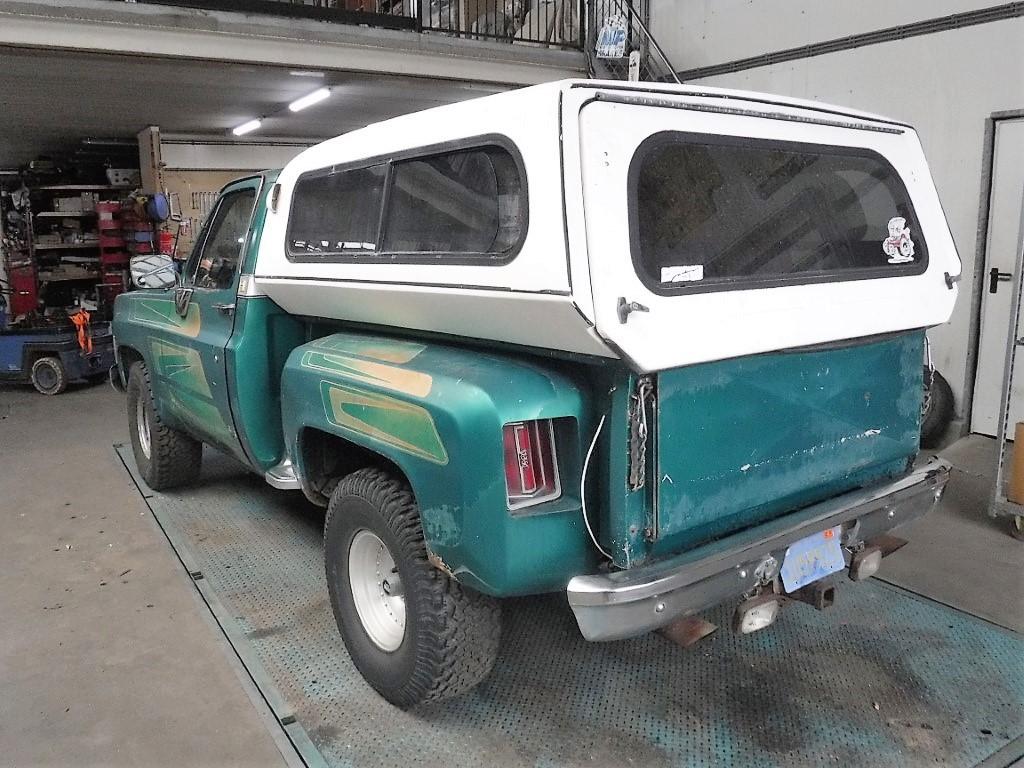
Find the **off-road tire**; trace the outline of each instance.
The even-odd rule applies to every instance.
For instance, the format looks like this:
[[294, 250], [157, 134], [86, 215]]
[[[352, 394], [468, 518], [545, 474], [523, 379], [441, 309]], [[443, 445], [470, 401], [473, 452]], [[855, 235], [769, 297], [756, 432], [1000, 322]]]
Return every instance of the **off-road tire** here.
[[[144, 362], [138, 361], [130, 367], [126, 395], [130, 438], [139, 474], [152, 490], [165, 490], [193, 481], [199, 476], [202, 458], [202, 443], [190, 436], [163, 423], [154, 405], [150, 375]], [[150, 456], [146, 456], [140, 441], [138, 417], [140, 398], [148, 416], [150, 440]]]
[[[383, 470], [371, 468], [356, 471], [340, 481], [332, 493], [326, 516], [324, 537], [326, 571], [331, 603], [340, 632], [355, 666], [374, 689], [394, 705], [405, 708], [458, 695], [471, 689], [490, 674], [497, 656], [500, 637], [500, 607], [498, 601], [463, 586], [429, 562], [417, 504], [408, 483]], [[383, 541], [394, 560], [405, 594], [406, 617], [405, 632], [400, 646], [393, 652], [384, 651], [370, 639], [359, 617], [352, 594], [348, 558], [350, 546], [358, 531], [369, 530]]]
[[30, 379], [33, 386], [39, 393], [46, 395], [56, 395], [65, 391], [68, 383], [66, 371], [60, 359], [53, 356], [43, 356], [34, 362], [31, 369]]
[[[942, 438], [954, 416], [954, 397], [950, 386], [944, 377], [936, 370], [930, 373], [926, 367], [924, 372], [926, 407], [922, 416], [921, 437], [921, 444], [923, 448], [931, 449], [940, 447]], [[928, 381], [931, 375], [931, 386], [928, 392]]]

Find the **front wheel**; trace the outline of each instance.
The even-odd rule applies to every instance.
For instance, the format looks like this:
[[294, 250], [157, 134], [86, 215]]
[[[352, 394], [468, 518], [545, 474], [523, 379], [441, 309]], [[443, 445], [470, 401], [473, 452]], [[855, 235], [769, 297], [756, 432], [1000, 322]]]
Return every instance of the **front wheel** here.
[[163, 423], [155, 408], [149, 372], [145, 364], [140, 361], [131, 365], [126, 395], [131, 442], [139, 474], [152, 490], [162, 490], [174, 487], [196, 479], [200, 471], [202, 456], [202, 443], [188, 435]]
[[489, 674], [497, 656], [500, 633], [500, 606], [494, 599], [464, 587], [429, 563], [416, 502], [406, 482], [378, 469], [362, 469], [344, 478], [332, 492], [325, 525], [325, 556], [328, 587], [336, 621], [353, 662], [370, 685], [391, 703], [403, 708], [460, 694], [473, 688]]

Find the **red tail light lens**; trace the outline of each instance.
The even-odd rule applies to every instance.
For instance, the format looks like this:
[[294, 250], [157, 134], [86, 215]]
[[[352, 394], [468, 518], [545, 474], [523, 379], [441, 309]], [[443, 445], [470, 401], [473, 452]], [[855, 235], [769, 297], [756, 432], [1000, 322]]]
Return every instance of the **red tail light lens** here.
[[509, 508], [513, 510], [519, 509], [557, 498], [561, 495], [556, 456], [553, 422], [547, 419], [506, 424], [503, 429], [505, 471]]

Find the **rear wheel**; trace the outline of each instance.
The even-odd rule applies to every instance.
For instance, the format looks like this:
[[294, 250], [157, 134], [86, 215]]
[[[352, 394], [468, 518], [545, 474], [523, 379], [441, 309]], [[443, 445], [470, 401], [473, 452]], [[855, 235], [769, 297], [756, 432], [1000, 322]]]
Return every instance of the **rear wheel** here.
[[163, 423], [154, 406], [149, 373], [143, 362], [137, 362], [130, 368], [127, 392], [127, 403], [131, 442], [139, 473], [150, 488], [157, 490], [164, 490], [194, 480], [200, 472], [202, 455], [202, 443], [188, 435]]
[[925, 393], [925, 406], [922, 413], [921, 444], [924, 448], [938, 448], [944, 434], [954, 416], [954, 399], [950, 385], [938, 371], [930, 371], [926, 367], [924, 371]]
[[490, 673], [497, 655], [500, 632], [500, 607], [494, 599], [465, 588], [429, 563], [416, 502], [406, 482], [379, 469], [363, 469], [344, 478], [332, 492], [325, 525], [325, 556], [328, 586], [334, 615], [352, 660], [366, 680], [387, 700], [403, 708], [460, 694], [473, 688]]
[[60, 359], [54, 356], [48, 356], [37, 359], [33, 364], [31, 370], [31, 383], [38, 392], [45, 395], [56, 395], [65, 391], [68, 383], [65, 369]]

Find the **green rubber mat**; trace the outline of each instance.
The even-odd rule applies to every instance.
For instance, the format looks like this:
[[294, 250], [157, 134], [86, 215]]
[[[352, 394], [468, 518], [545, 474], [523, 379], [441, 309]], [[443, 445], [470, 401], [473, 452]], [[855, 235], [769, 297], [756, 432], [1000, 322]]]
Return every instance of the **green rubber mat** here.
[[[149, 507], [189, 569], [215, 595], [214, 612], [278, 716], [300, 736], [293, 739], [306, 762], [342, 766], [591, 766], [944, 766], [1007, 765], [1021, 756], [1024, 730], [1024, 637], [877, 581], [841, 585], [836, 607], [820, 613], [805, 605], [788, 605], [774, 627], [747, 637], [731, 633], [727, 609], [707, 617], [723, 628], [687, 650], [655, 634], [620, 642], [593, 645], [582, 640], [563, 595], [506, 602], [502, 654], [491, 677], [469, 696], [407, 712], [394, 709], [372, 691], [351, 664], [333, 621], [323, 574], [321, 535], [323, 515], [298, 493], [276, 491], [229, 460], [207, 450], [201, 482], [190, 488], [158, 495], [137, 481]], [[130, 473], [135, 471], [130, 449], [118, 449]]]

